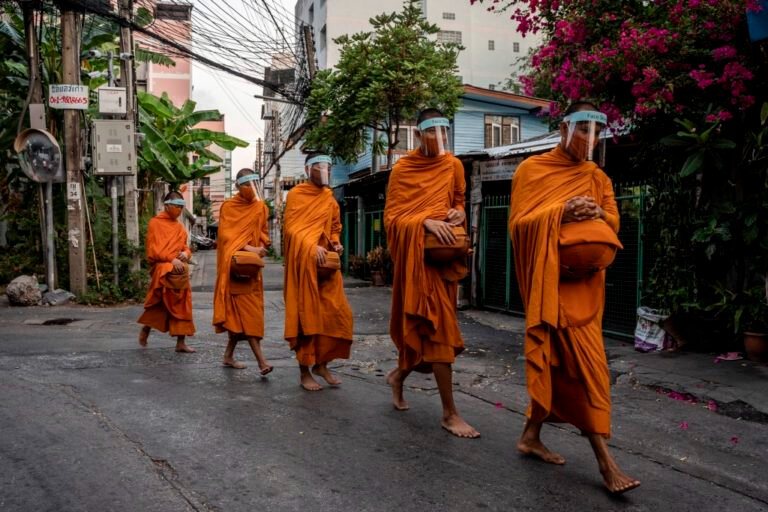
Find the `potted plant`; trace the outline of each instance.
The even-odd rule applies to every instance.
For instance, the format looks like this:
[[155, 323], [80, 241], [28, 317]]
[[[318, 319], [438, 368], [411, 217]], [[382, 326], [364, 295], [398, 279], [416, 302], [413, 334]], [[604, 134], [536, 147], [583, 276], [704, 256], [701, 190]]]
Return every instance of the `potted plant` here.
[[360, 279], [364, 277], [365, 268], [366, 260], [361, 256], [353, 255], [349, 255], [348, 260], [348, 271], [351, 276]]
[[768, 362], [768, 299], [766, 289], [761, 286], [756, 286], [747, 290], [745, 294], [745, 300], [741, 309], [740, 322], [743, 327], [744, 347], [748, 358], [753, 361], [762, 362]]
[[368, 264], [371, 270], [371, 275], [374, 286], [385, 286], [384, 269], [384, 265], [385, 261], [384, 254], [385, 251], [380, 245], [367, 253], [366, 258]]

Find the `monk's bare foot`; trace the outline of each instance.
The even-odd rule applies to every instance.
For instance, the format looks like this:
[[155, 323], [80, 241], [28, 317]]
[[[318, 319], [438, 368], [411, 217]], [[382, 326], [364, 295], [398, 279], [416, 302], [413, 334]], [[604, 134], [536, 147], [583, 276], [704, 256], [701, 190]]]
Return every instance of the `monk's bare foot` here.
[[243, 363], [234, 359], [230, 358], [226, 358], [222, 360], [222, 362], [223, 366], [228, 367], [235, 369], [244, 369], [248, 366]]
[[184, 343], [180, 343], [182, 344], [177, 344], [175, 351], [179, 353], [195, 353], [197, 349], [190, 347]]
[[400, 376], [400, 370], [396, 368], [388, 372], [386, 380], [392, 389], [393, 403], [394, 408], [399, 411], [405, 411], [409, 409], [409, 405], [404, 398], [403, 389], [403, 382]]
[[151, 328], [147, 326], [144, 326], [140, 331], [138, 339], [140, 346], [145, 347], [147, 346], [148, 342], [148, 337], [151, 331]]
[[521, 438], [517, 444], [518, 451], [524, 455], [537, 457], [545, 462], [558, 465], [562, 465], [565, 464], [565, 458], [558, 454], [550, 451], [539, 439], [528, 439], [528, 440]]
[[314, 379], [309, 371], [301, 373], [301, 378], [300, 383], [303, 388], [308, 391], [319, 391], [324, 388]]
[[330, 372], [325, 364], [316, 365], [312, 368], [312, 372], [316, 375], [322, 377], [329, 385], [333, 386], [337, 386], [341, 384], [341, 380], [337, 378]]
[[479, 438], [481, 434], [471, 426], [457, 414], [453, 414], [442, 419], [441, 426], [455, 436], [463, 438]]
[[622, 472], [618, 466], [614, 466], [601, 471], [604, 481], [604, 483], [609, 492], [616, 494], [620, 494], [638, 487], [641, 483], [637, 480], [628, 476]]
[[260, 374], [263, 378], [264, 377], [273, 371], [274, 367], [268, 364], [264, 365], [265, 366], [260, 365]]

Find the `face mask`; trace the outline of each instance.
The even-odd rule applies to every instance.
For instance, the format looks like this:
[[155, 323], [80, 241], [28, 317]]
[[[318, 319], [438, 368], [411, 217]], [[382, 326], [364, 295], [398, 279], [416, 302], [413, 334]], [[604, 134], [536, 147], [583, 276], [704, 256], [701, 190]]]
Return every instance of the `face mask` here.
[[330, 172], [332, 160], [328, 155], [318, 155], [308, 160], [305, 165], [305, 172], [309, 180], [315, 185], [319, 187], [325, 187], [329, 186], [330, 178]]

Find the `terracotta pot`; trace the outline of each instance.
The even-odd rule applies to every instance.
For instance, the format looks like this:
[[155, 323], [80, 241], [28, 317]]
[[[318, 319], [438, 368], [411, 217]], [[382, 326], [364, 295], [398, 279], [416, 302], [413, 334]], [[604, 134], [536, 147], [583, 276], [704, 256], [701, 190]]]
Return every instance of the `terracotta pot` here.
[[371, 276], [373, 281], [373, 285], [376, 286], [384, 286], [385, 284], [384, 273], [381, 271], [371, 271]]
[[768, 333], [762, 333], [744, 332], [744, 345], [747, 356], [751, 361], [760, 362], [768, 362]]

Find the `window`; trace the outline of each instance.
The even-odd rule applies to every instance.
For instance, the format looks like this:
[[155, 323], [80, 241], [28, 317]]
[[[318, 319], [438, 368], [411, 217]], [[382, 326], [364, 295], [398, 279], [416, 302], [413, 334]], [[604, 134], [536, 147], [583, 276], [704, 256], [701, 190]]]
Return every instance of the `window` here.
[[321, 7], [325, 6], [326, 0], [320, 0], [320, 7], [323, 8]]
[[442, 14], [442, 18], [446, 20], [454, 20], [457, 18], [456, 17], [455, 13], [451, 12], [443, 12]]
[[445, 31], [443, 30], [437, 33], [437, 42], [442, 43], [455, 43], [462, 44], [462, 33], [459, 31]]
[[309, 9], [308, 14], [308, 21], [309, 25], [312, 25], [314, 22], [314, 4], [312, 4]]
[[326, 25], [324, 25], [321, 30], [320, 32], [319, 49], [323, 51], [326, 47], [327, 32]]
[[397, 150], [407, 151], [408, 150], [414, 149], [416, 141], [415, 131], [417, 130], [417, 126], [407, 125], [401, 125], [398, 130], [398, 142], [394, 149]]
[[496, 88], [495, 84], [489, 84], [489, 90], [495, 90]]
[[520, 51], [520, 45], [518, 42], [514, 42], [513, 45], [513, 52], [519, 53]]
[[485, 115], [485, 147], [496, 147], [519, 142], [520, 138], [520, 121], [519, 117], [511, 116]]
[[495, 50], [495, 41], [493, 40], [489, 40], [488, 43], [488, 50], [493, 51]]

